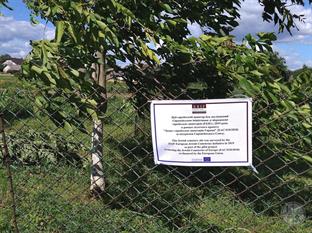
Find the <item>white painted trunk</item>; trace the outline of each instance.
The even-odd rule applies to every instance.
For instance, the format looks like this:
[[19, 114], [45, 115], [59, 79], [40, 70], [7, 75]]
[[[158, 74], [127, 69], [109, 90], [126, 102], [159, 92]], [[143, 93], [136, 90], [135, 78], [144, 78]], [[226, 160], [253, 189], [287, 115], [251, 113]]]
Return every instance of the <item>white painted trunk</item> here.
[[[93, 123], [92, 141], [91, 166], [91, 181], [90, 190], [93, 194], [97, 196], [102, 194], [105, 189], [105, 180], [103, 170], [103, 165], [102, 161], [103, 157], [103, 122], [100, 120], [95, 120], [94, 118]], [[96, 56], [101, 62], [97, 64], [94, 63], [92, 66], [94, 70], [92, 74], [93, 79], [99, 86], [103, 88], [101, 95], [104, 98], [98, 104], [98, 110], [101, 111], [101, 107], [102, 105], [106, 106], [107, 97], [106, 90], [106, 82], [105, 65], [104, 67], [105, 61], [105, 56], [103, 51], [101, 52], [97, 51]], [[103, 113], [107, 110], [103, 110], [102, 113]]]
[[92, 141], [91, 168], [91, 182], [90, 191], [95, 194], [100, 195], [105, 189], [105, 182], [103, 170], [103, 165], [102, 161], [103, 155], [103, 123], [99, 120], [94, 120], [93, 123]]

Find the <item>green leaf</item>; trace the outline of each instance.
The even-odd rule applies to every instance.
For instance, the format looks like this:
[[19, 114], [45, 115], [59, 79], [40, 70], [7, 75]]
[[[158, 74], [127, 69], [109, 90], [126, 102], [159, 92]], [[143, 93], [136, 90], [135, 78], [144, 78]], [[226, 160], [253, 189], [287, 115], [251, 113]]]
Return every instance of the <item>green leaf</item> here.
[[80, 14], [82, 14], [83, 10], [82, 4], [81, 4], [71, 1], [71, 5], [73, 8], [74, 9]]
[[273, 82], [275, 83], [268, 83], [269, 86], [274, 88], [278, 90], [279, 91], [281, 91], [281, 87], [279, 83], [277, 82]]
[[167, 23], [173, 26], [176, 26], [177, 24], [177, 22], [173, 20], [169, 19], [170, 20], [166, 20]]
[[260, 77], [264, 74], [260, 73], [258, 70], [255, 70], [251, 71], [251, 73], [259, 77]]
[[113, 0], [113, 2], [112, 0], [113, 5], [117, 11], [118, 12], [123, 14], [131, 18], [135, 18], [135, 15], [127, 8], [123, 5]]
[[305, 155], [301, 157], [303, 158], [301, 159], [303, 159], [312, 164], [312, 157], [310, 156]]
[[289, 111], [294, 109], [296, 105], [293, 101], [285, 100], [281, 100], [280, 102], [282, 106], [283, 106]]
[[90, 115], [93, 120], [99, 120], [99, 119], [95, 110], [90, 108], [86, 108], [87, 113]]
[[311, 145], [312, 142], [310, 138], [304, 137], [303, 136], [303, 140], [309, 145]]
[[63, 36], [64, 32], [64, 28], [65, 22], [63, 21], [57, 21], [56, 24], [56, 33], [55, 35], [56, 41], [58, 44], [61, 40]]
[[310, 129], [312, 126], [311, 124], [306, 123], [302, 123], [302, 124], [306, 129]]
[[113, 44], [118, 47], [120, 46], [119, 43], [118, 37], [115, 34], [105, 23], [99, 20], [96, 20], [96, 22], [102, 31], [104, 35], [108, 37]]
[[292, 95], [292, 93], [288, 87], [286, 85], [280, 84], [280, 86], [279, 84], [280, 88], [286, 92], [286, 94], [291, 95]]
[[71, 125], [68, 121], [64, 121], [64, 129], [70, 133], [73, 132], [73, 129]]
[[69, 23], [67, 23], [67, 29], [70, 35], [74, 41], [76, 44], [77, 42], [77, 38], [75, 34], [73, 26]]
[[169, 13], [173, 13], [173, 11], [169, 4], [160, 3], [160, 5], [165, 11]]
[[52, 78], [52, 77], [48, 72], [44, 72], [44, 75], [47, 77], [51, 84], [56, 85], [56, 82], [54, 78]]
[[34, 65], [32, 67], [31, 65], [31, 70], [39, 74], [41, 74], [44, 70], [44, 69]]
[[46, 102], [42, 96], [36, 96], [35, 101], [36, 105], [41, 108], [42, 107], [44, 107], [45, 102]]
[[58, 72], [61, 78], [66, 79], [68, 79], [68, 75], [65, 71], [60, 65], [58, 68]]
[[78, 70], [72, 69], [70, 71], [75, 77], [79, 77], [80, 74]]
[[142, 41], [140, 41], [141, 47], [141, 51], [143, 54], [144, 55], [150, 59], [158, 64], [160, 63], [160, 62], [158, 58], [154, 52]]
[[253, 83], [248, 80], [244, 78], [242, 78], [239, 80], [239, 84], [242, 89], [249, 95], [254, 96], [258, 93], [257, 92]]
[[273, 93], [269, 92], [267, 93], [273, 102], [274, 104], [278, 104], [279, 102], [279, 101], [275, 96]]

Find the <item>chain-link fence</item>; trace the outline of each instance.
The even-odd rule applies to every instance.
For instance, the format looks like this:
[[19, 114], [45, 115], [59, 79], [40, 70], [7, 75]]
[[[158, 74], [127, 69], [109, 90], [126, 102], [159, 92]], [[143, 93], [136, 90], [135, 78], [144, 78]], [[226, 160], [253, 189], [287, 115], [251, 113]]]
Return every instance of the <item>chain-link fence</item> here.
[[[190, 99], [206, 97], [189, 94], [175, 86], [172, 92], [165, 91], [167, 87], [156, 80], [149, 82], [153, 87], [153, 91], [147, 92], [146, 87], [137, 80], [129, 89], [126, 81], [116, 79], [108, 82], [108, 108], [104, 118], [103, 161], [105, 181], [105, 191], [99, 196], [90, 194], [90, 164], [92, 119], [82, 115], [78, 122], [83, 122], [87, 133], [83, 133], [75, 127], [58, 122], [57, 115], [48, 114], [35, 99], [38, 91], [32, 88], [5, 87], [0, 90], [0, 107], [5, 123], [6, 142], [1, 138], [1, 147], [8, 146], [8, 158], [0, 168], [0, 232], [10, 232], [16, 230], [14, 220], [20, 232], [217, 232], [312, 232], [312, 221], [311, 188], [312, 184], [311, 127], [307, 122], [311, 122], [311, 91], [303, 91], [303, 96], [285, 111], [278, 111], [276, 103], [262, 102], [261, 98], [254, 98], [253, 108], [253, 158], [258, 174], [245, 167], [179, 167], [158, 165], [154, 165], [149, 118], [149, 99]], [[65, 104], [72, 100], [67, 96], [62, 99], [58, 108], [68, 112], [75, 111]], [[279, 101], [287, 100], [287, 95], [279, 97]], [[10, 174], [14, 180], [10, 189]]]

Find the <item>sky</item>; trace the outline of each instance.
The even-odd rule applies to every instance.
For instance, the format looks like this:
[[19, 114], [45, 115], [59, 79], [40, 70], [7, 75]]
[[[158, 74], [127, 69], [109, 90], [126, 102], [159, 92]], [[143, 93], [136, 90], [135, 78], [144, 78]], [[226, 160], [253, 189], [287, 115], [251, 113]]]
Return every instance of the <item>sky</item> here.
[[[30, 23], [29, 16], [29, 11], [21, 0], [9, 0], [9, 4], [13, 11], [1, 8], [0, 11], [5, 16], [0, 16], [0, 54], [9, 54], [15, 57], [25, 57], [29, 52], [31, 48], [29, 44], [30, 40], [51, 39], [54, 37], [54, 30], [53, 25], [42, 20], [35, 26]], [[281, 56], [285, 58], [288, 66], [292, 70], [300, 68], [304, 65], [312, 66], [312, 5], [304, 6], [292, 6], [292, 11], [296, 13], [305, 15], [305, 23], [297, 23], [299, 30], [293, 29], [293, 37], [287, 32], [278, 34], [278, 40], [273, 45], [273, 49], [278, 52]], [[258, 0], [246, 0], [241, 4], [239, 26], [231, 33], [236, 37], [236, 41], [241, 41], [248, 32], [254, 35], [258, 32], [278, 32], [278, 28], [272, 23], [263, 22], [261, 15], [263, 8], [258, 4]], [[195, 25], [190, 25], [189, 28], [194, 36], [198, 36], [201, 32], [200, 28]]]

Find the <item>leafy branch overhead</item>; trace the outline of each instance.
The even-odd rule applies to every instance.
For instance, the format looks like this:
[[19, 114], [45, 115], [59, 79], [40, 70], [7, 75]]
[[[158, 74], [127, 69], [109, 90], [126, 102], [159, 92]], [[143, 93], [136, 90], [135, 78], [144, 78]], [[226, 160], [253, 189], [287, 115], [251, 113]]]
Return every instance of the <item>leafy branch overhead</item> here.
[[[191, 38], [182, 45], [172, 45], [175, 49], [170, 57], [163, 63], [155, 68], [142, 65], [139, 69], [135, 66], [130, 66], [125, 70], [126, 76], [126, 81], [132, 92], [136, 92], [134, 106], [141, 106], [139, 110], [142, 117], [148, 115], [149, 108], [148, 99], [202, 99], [229, 98], [239, 96], [248, 96], [252, 98], [254, 103], [253, 109], [254, 121], [253, 130], [256, 143], [260, 148], [263, 142], [267, 145], [260, 154], [269, 155], [273, 150], [276, 154], [282, 151], [284, 159], [304, 159], [310, 163], [312, 159], [308, 156], [310, 149], [311, 140], [307, 139], [307, 135], [311, 134], [312, 125], [311, 104], [307, 104], [312, 94], [310, 80], [312, 73], [309, 69], [299, 74], [289, 77], [284, 73], [284, 69], [278, 64], [270, 62], [277, 55], [273, 54], [270, 45], [274, 36], [260, 33], [257, 40], [249, 35], [245, 37], [245, 43], [238, 45], [234, 44], [231, 37], [219, 37], [204, 35], [197, 39]], [[298, 135], [305, 140], [298, 141]], [[270, 130], [265, 126], [270, 124]], [[287, 147], [284, 145], [297, 145]], [[264, 151], [268, 147], [270, 151]]]
[[269, 0], [259, 0], [260, 5], [264, 6], [264, 10], [262, 14], [263, 20], [270, 22], [273, 21], [275, 25], [279, 25], [279, 32], [283, 32], [285, 28], [291, 35], [291, 29], [294, 28], [298, 29], [296, 23], [296, 21], [304, 21], [305, 19], [304, 15], [302, 14], [299, 15], [291, 12], [291, 8], [289, 8], [293, 5], [304, 5], [308, 3], [306, 2], [312, 3], [312, 0], [307, 1], [301, 0], [290, 0], [292, 1], [276, 0], [273, 1]]

